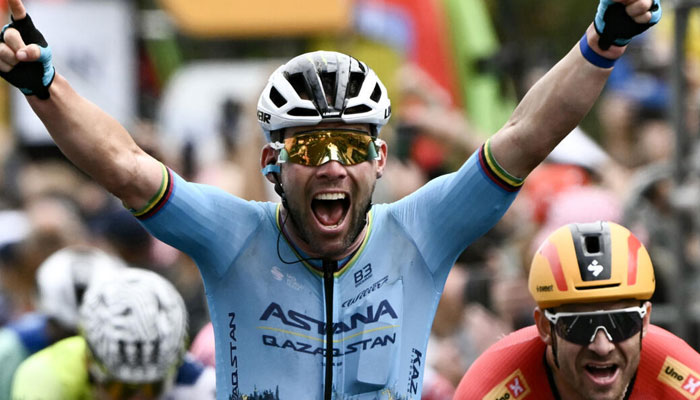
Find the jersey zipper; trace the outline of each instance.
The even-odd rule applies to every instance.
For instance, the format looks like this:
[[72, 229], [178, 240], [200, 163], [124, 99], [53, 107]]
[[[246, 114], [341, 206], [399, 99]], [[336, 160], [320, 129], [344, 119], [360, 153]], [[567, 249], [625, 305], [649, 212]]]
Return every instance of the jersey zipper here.
[[333, 305], [334, 273], [338, 265], [337, 261], [333, 261], [323, 260], [324, 286], [326, 314], [326, 343], [325, 360], [326, 364], [325, 373], [324, 400], [332, 400], [333, 375]]

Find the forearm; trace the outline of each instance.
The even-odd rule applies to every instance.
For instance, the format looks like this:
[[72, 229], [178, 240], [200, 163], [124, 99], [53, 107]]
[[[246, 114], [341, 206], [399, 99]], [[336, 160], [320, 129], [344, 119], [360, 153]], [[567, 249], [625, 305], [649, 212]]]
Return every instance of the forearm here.
[[[581, 120], [589, 111], [600, 94], [612, 69], [597, 67], [584, 59], [577, 43], [567, 55], [533, 86], [522, 100], [507, 123], [491, 140], [491, 149], [494, 157], [505, 170], [516, 177], [524, 177], [546, 157], [552, 150]], [[597, 47], [597, 34], [592, 26], [587, 31], [588, 43], [599, 54], [610, 59], [617, 59], [624, 51], [624, 47], [613, 46], [606, 52]]]
[[27, 96], [29, 103], [46, 127], [57, 145], [70, 161], [131, 207], [139, 208], [148, 201], [158, 189], [161, 181], [162, 170], [158, 162], [138, 147], [125, 129], [115, 120], [86, 99], [77, 94], [63, 77], [57, 75], [50, 89], [50, 98], [42, 101], [35, 96]]

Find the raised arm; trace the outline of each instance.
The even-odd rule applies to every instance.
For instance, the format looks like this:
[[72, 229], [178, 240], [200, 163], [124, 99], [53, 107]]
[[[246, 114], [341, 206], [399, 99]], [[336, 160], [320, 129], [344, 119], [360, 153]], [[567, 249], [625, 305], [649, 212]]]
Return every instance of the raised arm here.
[[0, 75], [27, 95], [28, 102], [41, 120], [62, 152], [77, 166], [132, 208], [138, 209], [146, 205], [148, 201], [159, 189], [162, 178], [162, 166], [137, 146], [128, 133], [116, 120], [76, 93], [64, 78], [54, 72], [48, 47], [44, 39], [32, 23], [21, 0], [8, 0], [13, 21], [3, 32], [0, 47]]
[[601, 92], [610, 73], [615, 60], [623, 54], [627, 44], [633, 36], [640, 33], [658, 21], [661, 11], [658, 0], [601, 0], [595, 22], [587, 30], [582, 42], [575, 45], [570, 52], [531, 88], [518, 106], [505, 126], [494, 135], [490, 142], [492, 155], [502, 168], [515, 177], [525, 178], [581, 120], [589, 111]]

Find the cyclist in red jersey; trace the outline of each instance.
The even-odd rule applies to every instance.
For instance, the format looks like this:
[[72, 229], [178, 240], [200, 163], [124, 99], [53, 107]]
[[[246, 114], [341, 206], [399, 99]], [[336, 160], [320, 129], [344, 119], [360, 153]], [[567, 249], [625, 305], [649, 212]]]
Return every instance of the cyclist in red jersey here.
[[586, 224], [572, 224], [559, 228], [546, 239], [535, 254], [529, 273], [529, 290], [539, 306], [534, 311], [535, 325], [521, 329], [505, 337], [485, 351], [471, 366], [461, 381], [455, 395], [454, 400], [520, 400], [524, 399], [607, 400], [700, 399], [700, 355], [680, 338], [650, 323], [651, 305], [649, 301], [656, 287], [652, 263], [644, 246], [628, 229], [611, 222], [598, 222]]

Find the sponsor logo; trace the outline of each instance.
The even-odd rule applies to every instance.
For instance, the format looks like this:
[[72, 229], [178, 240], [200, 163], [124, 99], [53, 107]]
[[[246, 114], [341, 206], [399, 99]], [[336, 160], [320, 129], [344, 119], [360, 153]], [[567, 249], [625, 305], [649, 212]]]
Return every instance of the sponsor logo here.
[[[324, 345], [314, 344], [299, 340], [280, 339], [272, 335], [262, 335], [262, 341], [265, 346], [270, 346], [302, 353], [314, 355], [325, 356], [326, 350]], [[389, 335], [380, 335], [373, 338], [369, 338], [350, 343], [341, 348], [333, 347], [333, 357], [343, 356], [360, 351], [372, 349], [386, 346], [390, 344], [395, 344], [396, 338], [396, 332]], [[318, 342], [323, 342], [319, 338]]]
[[365, 297], [371, 293], [381, 288], [384, 284], [388, 282], [388, 275], [378, 281], [374, 282], [371, 286], [363, 290], [353, 297], [353, 298], [343, 301], [341, 305], [344, 308], [352, 305], [358, 301]]
[[698, 390], [700, 386], [700, 381], [697, 377], [689, 374], [684, 383], [682, 388], [690, 393], [694, 395]]
[[536, 291], [539, 292], [552, 292], [553, 290], [553, 285], [540, 285], [536, 287]]
[[284, 274], [281, 269], [277, 266], [273, 266], [270, 271], [274, 279], [278, 281], [283, 281], [291, 288], [298, 291], [304, 287], [299, 283], [297, 282], [296, 277], [290, 274]]
[[600, 274], [604, 269], [603, 265], [599, 264], [597, 260], [593, 260], [588, 266], [587, 269], [595, 276], [593, 277], [598, 277]]
[[229, 400], [235, 400], [239, 399], [239, 390], [238, 367], [237, 355], [236, 353], [237, 349], [236, 328], [235, 318], [236, 314], [233, 312], [228, 312], [229, 320], [229, 360], [231, 371], [230, 375], [231, 391], [229, 395]]
[[[267, 308], [260, 317], [260, 321], [266, 321], [272, 319], [276, 319], [284, 325], [323, 335], [326, 329], [326, 323], [322, 321], [294, 310], [285, 311], [279, 304], [273, 302]], [[351, 315], [346, 321], [334, 322], [332, 329], [334, 334], [347, 332], [355, 330], [360, 322], [364, 325], [366, 325], [378, 322], [382, 316], [386, 315], [393, 319], [398, 319], [398, 316], [386, 298], [380, 302], [377, 306], [370, 305], [366, 308], [365, 313], [361, 313], [357, 312]]]
[[275, 267], [272, 267], [271, 272], [273, 276], [273, 278], [277, 280], [277, 281], [281, 281], [284, 277], [284, 275], [282, 271], [277, 266], [273, 266]]
[[359, 286], [361, 284], [370, 278], [371, 278], [372, 274], [372, 269], [371, 264], [366, 265], [360, 269], [354, 272], [354, 277], [355, 287]]
[[501, 400], [524, 399], [530, 392], [530, 388], [526, 381], [524, 376], [521, 371], [517, 369], [492, 389], [487, 395], [483, 397], [483, 400]]
[[408, 389], [408, 393], [416, 395], [418, 394], [418, 385], [420, 381], [420, 373], [422, 369], [422, 360], [423, 354], [417, 349], [413, 348], [410, 357], [409, 378]]
[[660, 381], [672, 387], [685, 397], [688, 399], [697, 399], [700, 394], [700, 374], [699, 374], [670, 356], [667, 356], [657, 378]]
[[257, 117], [260, 122], [264, 123], [269, 124], [270, 122], [271, 115], [268, 113], [258, 110], [257, 113]]

